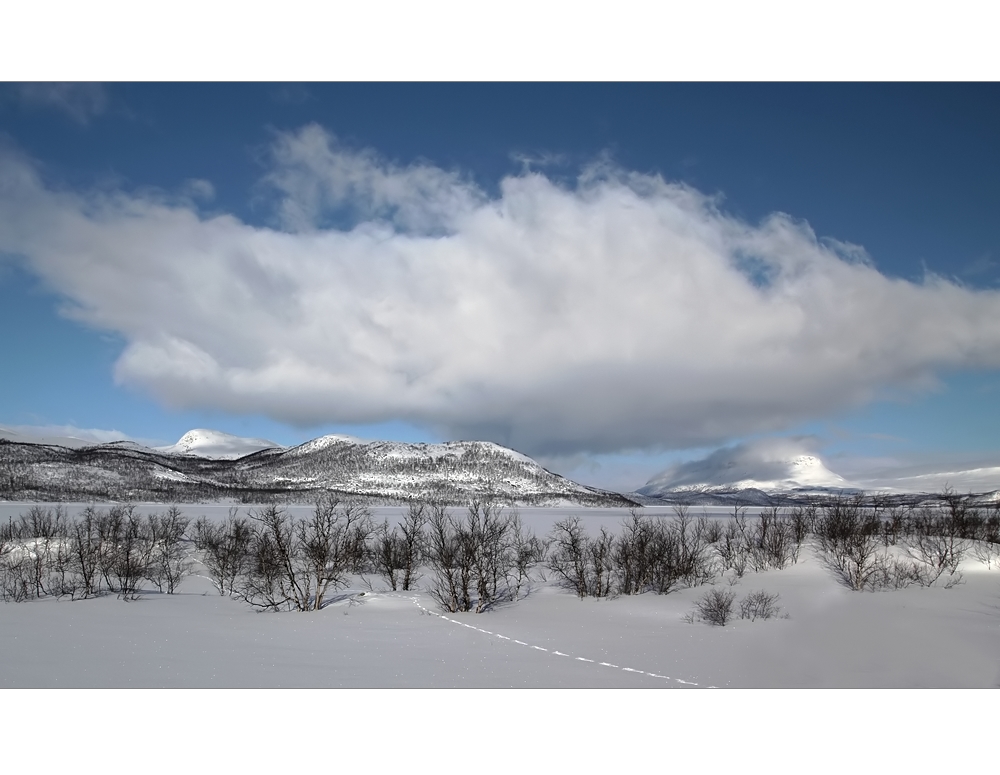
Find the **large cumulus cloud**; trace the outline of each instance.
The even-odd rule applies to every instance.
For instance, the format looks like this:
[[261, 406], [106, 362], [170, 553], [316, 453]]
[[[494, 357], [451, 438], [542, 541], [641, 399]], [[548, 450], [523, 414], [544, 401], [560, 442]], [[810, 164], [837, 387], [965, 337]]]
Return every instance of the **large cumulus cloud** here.
[[45, 185], [33, 164], [9, 151], [0, 154], [0, 250], [18, 254], [67, 299], [67, 313], [87, 324], [119, 333], [127, 342], [114, 372], [118, 381], [140, 387], [168, 405], [260, 413], [294, 424], [369, 423], [400, 419], [425, 425], [450, 438], [489, 438], [533, 454], [552, 455], [660, 447], [704, 446], [745, 434], [774, 430], [868, 401], [882, 388], [925, 385], [939, 369], [1000, 366], [1000, 294], [969, 289], [932, 277], [917, 283], [883, 276], [853, 247], [818, 239], [806, 224], [778, 213], [755, 225], [726, 214], [711, 197], [661, 178], [595, 163], [570, 188], [531, 171], [504, 179], [491, 197], [460, 172], [424, 163], [395, 166], [372, 152], [345, 148], [319, 126], [277, 136], [264, 186], [274, 204], [271, 226], [253, 226], [227, 214], [205, 215], [193, 199], [142, 192], [71, 192]]

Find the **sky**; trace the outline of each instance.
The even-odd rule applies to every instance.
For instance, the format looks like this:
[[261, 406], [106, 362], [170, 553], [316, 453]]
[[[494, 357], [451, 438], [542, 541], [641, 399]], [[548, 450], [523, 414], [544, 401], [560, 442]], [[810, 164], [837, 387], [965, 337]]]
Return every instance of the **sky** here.
[[846, 477], [881, 471], [1000, 464], [1000, 143], [1000, 86], [996, 83], [6, 83], [0, 93], [0, 426], [62, 428], [100, 440], [125, 437], [165, 445], [197, 426], [294, 445], [327, 432], [408, 441], [486, 439], [512, 447], [585, 484], [631, 491], [670, 465], [783, 438]]

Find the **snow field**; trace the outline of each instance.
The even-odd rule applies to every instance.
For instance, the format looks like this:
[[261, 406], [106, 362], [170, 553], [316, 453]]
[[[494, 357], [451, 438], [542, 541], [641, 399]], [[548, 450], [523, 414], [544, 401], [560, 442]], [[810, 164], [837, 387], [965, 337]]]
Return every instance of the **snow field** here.
[[[951, 589], [914, 587], [876, 592], [852, 592], [842, 587], [807, 545], [798, 563], [780, 571], [748, 573], [731, 588], [738, 600], [759, 588], [781, 595], [778, 604], [791, 618], [752, 622], [736, 619], [723, 628], [683, 621], [709, 586], [678, 590], [669, 594], [581, 600], [553, 583], [552, 574], [539, 567], [526, 598], [482, 614], [442, 612], [424, 590], [391, 593], [380, 578], [354, 579], [350, 588], [337, 592], [322, 612], [256, 613], [243, 603], [220, 596], [205, 576], [188, 577], [172, 597], [147, 590], [140, 601], [125, 603], [112, 596], [76, 602], [51, 599], [0, 606], [0, 687], [459, 688], [664, 688], [668, 687], [857, 688], [928, 687], [965, 688], [1000, 686], [1000, 571], [967, 558], [961, 566], [965, 582]], [[627, 513], [622, 509], [521, 509], [522, 520], [541, 536], [561, 517], [579, 513], [592, 536], [602, 524], [613, 529]], [[228, 505], [182, 507], [187, 517], [225, 518]], [[3, 504], [0, 519], [25, 511], [25, 504]], [[376, 509], [374, 519], [397, 519], [402, 509]], [[164, 505], [141, 506], [142, 511], [163, 511]], [[730, 590], [728, 574], [715, 585]], [[289, 509], [304, 516], [310, 506]]]

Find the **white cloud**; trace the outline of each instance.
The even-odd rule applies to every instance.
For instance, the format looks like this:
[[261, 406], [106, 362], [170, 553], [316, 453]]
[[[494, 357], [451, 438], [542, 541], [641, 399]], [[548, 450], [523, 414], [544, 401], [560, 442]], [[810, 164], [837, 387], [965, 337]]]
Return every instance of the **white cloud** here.
[[281, 195], [279, 210], [282, 226], [295, 231], [309, 231], [325, 225], [332, 214], [353, 219], [387, 219], [395, 228], [413, 232], [431, 233], [450, 228], [461, 218], [486, 202], [479, 189], [455, 172], [447, 172], [427, 163], [419, 163], [403, 168], [383, 161], [372, 150], [355, 152], [342, 148], [336, 139], [317, 125], [311, 123], [297, 133], [279, 133], [271, 150], [274, 167], [264, 181]]
[[567, 455], [543, 455], [535, 458], [538, 463], [548, 470], [580, 483], [606, 490], [621, 492], [633, 492], [679, 456], [678, 452], [659, 452], [649, 451], [632, 454], [605, 454], [575, 453]]
[[256, 413], [295, 424], [409, 422], [427, 425], [446, 438], [489, 438], [535, 455], [706, 446], [742, 435], [775, 430], [869, 401], [880, 389], [927, 386], [942, 368], [1000, 367], [1000, 293], [961, 287], [934, 276], [918, 284], [881, 275], [855, 246], [817, 239], [807, 225], [779, 213], [754, 226], [728, 215], [711, 199], [688, 187], [601, 163], [585, 170], [574, 187], [559, 186], [539, 172], [507, 177], [492, 199], [460, 173], [424, 164], [392, 165], [370, 151], [352, 152], [316, 126], [277, 136], [267, 186], [277, 198], [275, 213], [284, 229], [255, 227], [228, 215], [202, 217], [191, 201], [145, 193], [68, 193], [44, 187], [31, 164], [8, 153], [0, 157], [0, 250], [22, 254], [32, 268], [71, 301], [67, 313], [88, 324], [116, 332], [129, 343], [115, 366], [118, 381], [143, 388], [170, 406]]
[[182, 188], [182, 192], [193, 200], [200, 201], [209, 202], [213, 200], [215, 196], [215, 190], [211, 182], [203, 179], [190, 179], [185, 181]]
[[17, 92], [24, 104], [33, 107], [51, 108], [61, 111], [80, 124], [86, 124], [94, 117], [103, 113], [108, 107], [108, 97], [105, 89], [101, 84], [70, 82], [66, 83], [50, 82], [35, 82], [18, 85]]
[[26, 443], [56, 444], [64, 446], [78, 446], [121, 441], [139, 441], [117, 430], [79, 428], [73, 425], [10, 425], [0, 427], [0, 438], [6, 438], [12, 441]]

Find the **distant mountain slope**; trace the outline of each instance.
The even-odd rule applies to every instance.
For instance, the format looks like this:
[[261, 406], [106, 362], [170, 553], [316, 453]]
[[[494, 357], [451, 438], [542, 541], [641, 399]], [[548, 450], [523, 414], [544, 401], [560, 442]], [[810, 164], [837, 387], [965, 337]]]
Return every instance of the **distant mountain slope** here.
[[0, 425], [0, 439], [23, 443], [51, 445], [57, 445], [69, 448], [79, 448], [101, 443], [115, 443], [113, 442], [103, 442], [98, 439], [74, 435], [74, 432], [84, 434], [88, 432], [68, 427], [50, 426], [46, 427], [30, 426], [16, 426], [12, 427]]
[[966, 493], [963, 483], [975, 484], [970, 490], [980, 493], [979, 500], [989, 503], [996, 499], [996, 490], [1000, 482], [1000, 469], [978, 469], [974, 471], [901, 477], [890, 480], [850, 481], [830, 470], [819, 457], [803, 449], [801, 445], [783, 438], [719, 449], [702, 459], [675, 465], [652, 478], [633, 495], [645, 504], [666, 503], [682, 503], [698, 505], [785, 505], [845, 494], [885, 494], [895, 503], [917, 503], [940, 492], [947, 483]]
[[996, 489], [1000, 484], [1000, 466], [992, 465], [984, 465], [965, 469], [955, 467], [945, 471], [938, 470], [914, 472], [909, 471], [897, 472], [890, 478], [863, 479], [858, 481], [858, 485], [865, 489], [883, 489], [890, 492], [919, 491], [923, 492], [936, 491], [949, 487], [960, 493], [973, 492], [984, 492]]
[[[391, 442], [365, 442], [345, 436], [326, 436], [286, 450], [259, 439], [242, 439], [217, 432], [198, 430], [185, 435], [179, 443], [156, 451], [123, 441], [74, 449], [60, 446], [0, 441], [0, 500], [51, 500], [128, 499], [167, 502], [228, 499], [250, 502], [268, 498], [306, 501], [322, 491], [365, 498], [374, 502], [397, 503], [417, 499], [432, 499], [454, 504], [487, 497], [527, 505], [572, 504], [595, 506], [629, 506], [635, 503], [622, 495], [587, 487], [547, 471], [528, 457], [490, 442], [453, 442], [432, 445]], [[235, 458], [241, 451], [257, 447], [248, 454]]]

